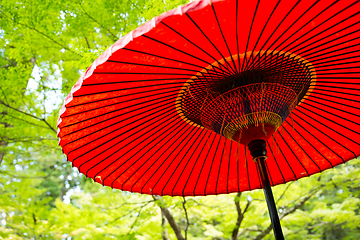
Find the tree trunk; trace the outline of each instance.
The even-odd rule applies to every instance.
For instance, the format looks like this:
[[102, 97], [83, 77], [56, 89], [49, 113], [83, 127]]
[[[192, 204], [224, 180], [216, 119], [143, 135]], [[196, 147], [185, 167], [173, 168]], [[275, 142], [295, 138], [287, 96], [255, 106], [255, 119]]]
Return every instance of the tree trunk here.
[[166, 226], [166, 219], [163, 213], [161, 211], [162, 225], [161, 223], [162, 229], [162, 239], [165, 240], [169, 240], [169, 238]]
[[[168, 208], [164, 207], [163, 204], [157, 203], [161, 210], [161, 212], [166, 218], [173, 230], [178, 240], [185, 240], [185, 239], [182, 235], [181, 230], [179, 226], [176, 222], [174, 218]], [[163, 197], [159, 196], [152, 195], [155, 201], [156, 200], [161, 200], [162, 198]]]

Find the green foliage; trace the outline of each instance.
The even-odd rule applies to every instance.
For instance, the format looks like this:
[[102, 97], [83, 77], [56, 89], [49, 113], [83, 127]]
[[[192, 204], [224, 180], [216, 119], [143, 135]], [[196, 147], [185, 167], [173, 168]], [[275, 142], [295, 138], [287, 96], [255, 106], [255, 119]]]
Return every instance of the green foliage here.
[[[270, 222], [262, 191], [244, 192], [239, 197], [235, 194], [192, 198], [177, 198], [165, 197], [155, 202], [152, 197], [113, 190], [103, 187], [73, 170], [57, 145], [56, 123], [61, 102], [82, 73], [100, 54], [119, 38], [151, 18], [186, 2], [182, 0], [166, 1], [158, 0], [60, 1], [27, 0], [23, 1], [7, 0], [0, 3], [0, 190], [0, 239], [100, 239], [160, 239], [167, 232], [169, 239], [176, 239], [172, 229], [166, 221], [162, 224], [160, 206], [169, 210], [183, 232], [188, 225], [188, 239], [231, 239], [238, 216], [235, 203], [239, 203], [244, 218], [240, 224], [238, 239], [273, 239], [272, 231], [267, 232]], [[284, 233], [287, 239], [360, 239], [360, 204], [359, 159], [314, 176], [274, 188]], [[186, 219], [185, 208], [190, 221]]]

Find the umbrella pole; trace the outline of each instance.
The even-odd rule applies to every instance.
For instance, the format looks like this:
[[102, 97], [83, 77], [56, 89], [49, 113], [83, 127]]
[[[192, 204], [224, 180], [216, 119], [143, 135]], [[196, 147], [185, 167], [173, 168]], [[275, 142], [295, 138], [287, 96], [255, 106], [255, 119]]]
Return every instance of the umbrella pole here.
[[269, 213], [272, 224], [275, 237], [276, 240], [283, 240], [284, 238], [280, 222], [275, 203], [268, 176], [265, 164], [266, 154], [266, 142], [262, 140], [256, 140], [249, 143], [248, 147], [250, 151], [252, 156], [258, 167], [261, 177], [261, 181], [266, 200]]
[[274, 234], [276, 240], [280, 240], [284, 239], [284, 238], [280, 222], [275, 203], [273, 195], [267, 173], [265, 165], [265, 159], [263, 158], [259, 158], [256, 162], [258, 166], [260, 172], [263, 189], [265, 196], [267, 204], [268, 209], [273, 227]]

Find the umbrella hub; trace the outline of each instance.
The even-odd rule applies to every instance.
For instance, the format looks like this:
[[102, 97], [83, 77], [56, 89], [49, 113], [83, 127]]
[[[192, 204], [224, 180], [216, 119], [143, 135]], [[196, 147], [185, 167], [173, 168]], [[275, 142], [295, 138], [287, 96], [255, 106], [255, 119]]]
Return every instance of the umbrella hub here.
[[257, 139], [267, 140], [276, 130], [282, 123], [294, 108], [298, 102], [297, 95], [295, 91], [288, 87], [275, 83], [268, 83], [262, 82], [239, 87], [231, 90], [222, 94], [209, 93], [206, 101], [200, 115], [200, 119], [203, 127], [210, 129], [228, 138], [246, 145], [250, 142]]
[[[268, 140], [294, 109], [298, 105], [308, 96], [313, 88], [310, 83], [315, 83], [314, 69], [311, 64], [304, 59], [291, 53], [263, 51], [245, 55], [236, 55], [209, 66], [187, 82], [179, 95], [178, 113], [185, 119], [197, 125], [213, 131], [227, 138], [246, 145], [257, 139]], [[248, 69], [239, 67], [234, 69], [242, 70], [231, 74], [218, 75], [217, 63], [236, 62], [244, 63], [252, 61]]]

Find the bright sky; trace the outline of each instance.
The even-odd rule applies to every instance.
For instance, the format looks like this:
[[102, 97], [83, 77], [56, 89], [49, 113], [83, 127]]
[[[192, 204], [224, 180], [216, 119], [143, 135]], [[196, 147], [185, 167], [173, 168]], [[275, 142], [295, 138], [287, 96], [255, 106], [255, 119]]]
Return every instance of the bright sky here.
[[34, 92], [38, 92], [39, 96], [38, 95], [38, 100], [42, 101], [42, 102], [45, 107], [47, 113], [51, 112], [59, 106], [59, 104], [63, 104], [64, 98], [63, 94], [61, 94], [62, 80], [61, 74], [58, 66], [57, 65], [53, 66], [57, 69], [56, 70], [54, 75], [50, 75], [48, 79], [45, 83], [47, 87], [55, 89], [55, 90], [45, 93], [39, 89], [38, 89], [41, 78], [43, 74], [39, 66], [35, 65], [27, 86], [27, 90], [33, 93]]

